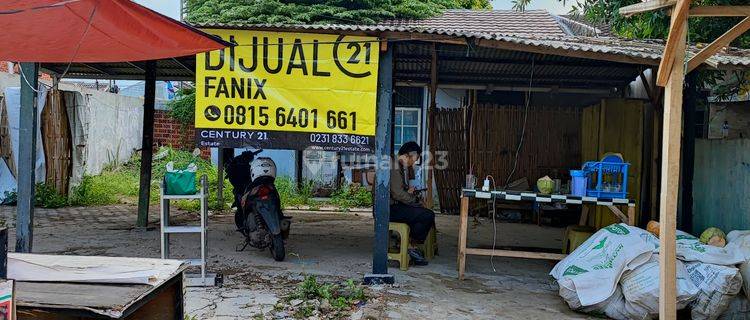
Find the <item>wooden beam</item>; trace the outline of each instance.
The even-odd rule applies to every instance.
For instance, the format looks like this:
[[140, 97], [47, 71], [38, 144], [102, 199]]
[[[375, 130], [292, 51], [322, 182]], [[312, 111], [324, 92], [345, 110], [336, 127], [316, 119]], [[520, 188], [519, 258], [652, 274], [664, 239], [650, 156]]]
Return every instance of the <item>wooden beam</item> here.
[[153, 144], [154, 115], [155, 111], [155, 93], [156, 71], [156, 61], [147, 61], [145, 64], [145, 79], [144, 102], [141, 155], [139, 196], [138, 205], [137, 227], [142, 228], [146, 228], [148, 224], [148, 218], [152, 172]]
[[466, 248], [465, 250], [466, 254], [471, 255], [497, 256], [502, 257], [522, 258], [531, 259], [557, 260], [562, 260], [568, 255], [562, 254], [539, 252], [521, 251], [509, 250], [502, 250], [498, 249], [494, 250], [490, 249], [474, 248]]
[[[681, 30], [683, 26], [687, 24], [687, 15], [689, 10], [690, 0], [678, 0], [675, 9], [675, 13], [672, 18], [669, 35], [664, 50], [657, 74], [657, 85], [661, 86], [665, 86], [668, 78], [671, 74], [671, 70], [674, 64], [678, 63], [682, 64], [684, 61], [675, 59], [676, 51], [679, 45], [677, 37], [677, 30]], [[679, 55], [684, 57], [685, 47], [681, 47], [683, 52]], [[682, 41], [684, 45], [685, 40]]]
[[641, 13], [658, 10], [664, 8], [674, 6], [677, 2], [677, 0], [652, 0], [623, 7], [619, 9], [619, 14], [626, 17], [629, 17], [636, 14]]
[[[659, 318], [665, 320], [676, 319], [676, 220], [680, 167], [682, 112], [684, 76], [684, 63], [675, 63], [666, 77], [662, 146], [662, 159], [660, 204], [660, 250], [659, 255], [660, 277]], [[672, 25], [670, 37], [674, 42], [673, 57], [676, 62], [680, 62], [684, 60], [686, 49], [687, 24], [678, 22], [686, 18], [676, 13], [672, 18]], [[688, 1], [682, 0], [680, 5], [685, 6]], [[674, 27], [679, 24], [679, 28]]]
[[613, 213], [624, 223], [628, 223], [629, 221], [628, 216], [624, 213], [617, 207], [613, 205], [610, 205], [606, 207]]
[[750, 29], [750, 17], [746, 17], [745, 19], [720, 36], [710, 44], [704, 48], [690, 59], [687, 64], [687, 73], [693, 70], [709, 58], [718, 52], [724, 47], [729, 45], [732, 41]]
[[750, 6], [700, 6], [691, 8], [689, 12], [689, 17], [741, 17], [750, 16]]
[[643, 58], [606, 53], [589, 51], [582, 51], [570, 50], [563, 48], [555, 48], [530, 45], [498, 40], [486, 39], [479, 39], [475, 44], [480, 47], [487, 47], [507, 50], [546, 54], [588, 59], [617, 62], [632, 64], [649, 65], [658, 65], [660, 61], [648, 58]]
[[655, 97], [651, 86], [650, 86], [648, 81], [643, 71], [639, 74], [639, 76], [642, 82], [644, 88], [650, 101], [654, 102]]
[[435, 137], [437, 133], [434, 128], [436, 108], [436, 97], [438, 82], [438, 70], [437, 43], [432, 43], [431, 50], [431, 57], [430, 61], [431, 65], [430, 74], [430, 80], [429, 93], [430, 103], [428, 107], [428, 121], [427, 125], [428, 129], [428, 137], [427, 141], [429, 153], [429, 162], [427, 176], [427, 187], [425, 201], [426, 208], [432, 209], [434, 205], [433, 196], [434, 192], [433, 187], [434, 171], [435, 159], [434, 161], [435, 149], [434, 145], [435, 141]]
[[469, 197], [464, 196], [462, 195], [460, 200], [459, 223], [458, 249], [458, 253], [457, 262], [458, 267], [459, 281], [464, 279], [466, 256], [467, 244], [467, 237], [469, 206]]

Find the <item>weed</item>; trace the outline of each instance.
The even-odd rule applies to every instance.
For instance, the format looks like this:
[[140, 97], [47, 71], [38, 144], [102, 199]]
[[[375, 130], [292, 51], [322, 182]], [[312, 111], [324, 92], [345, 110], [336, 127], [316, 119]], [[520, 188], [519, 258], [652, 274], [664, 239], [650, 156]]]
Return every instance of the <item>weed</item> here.
[[345, 185], [332, 193], [330, 203], [337, 206], [342, 209], [345, 209], [359, 207], [367, 207], [372, 206], [373, 200], [373, 196], [371, 192], [358, 185]]
[[279, 177], [275, 180], [275, 184], [281, 199], [282, 207], [295, 206], [309, 205], [312, 197], [313, 185], [312, 181], [307, 181], [303, 182], [301, 187], [298, 187], [294, 180], [288, 177]]
[[39, 183], [36, 185], [35, 200], [35, 204], [40, 207], [47, 208], [59, 208], [68, 205], [68, 199], [64, 196], [57, 192], [57, 190], [52, 186], [43, 183]]
[[[363, 287], [355, 283], [351, 278], [342, 284], [330, 283], [319, 283], [314, 275], [308, 275], [298, 286], [296, 291], [291, 294], [287, 299], [290, 300], [298, 299], [305, 300], [328, 300], [332, 308], [338, 311], [348, 309], [354, 304], [366, 300], [366, 295]], [[306, 306], [299, 309], [297, 312], [304, 313], [308, 312], [309, 307]]]

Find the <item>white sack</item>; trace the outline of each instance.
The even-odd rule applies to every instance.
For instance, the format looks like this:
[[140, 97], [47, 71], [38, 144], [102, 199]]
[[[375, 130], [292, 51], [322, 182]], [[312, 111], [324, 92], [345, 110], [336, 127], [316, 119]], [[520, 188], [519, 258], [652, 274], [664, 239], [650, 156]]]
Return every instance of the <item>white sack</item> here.
[[[649, 261], [632, 271], [625, 273], [620, 280], [620, 284], [622, 288], [626, 306], [626, 313], [630, 319], [650, 319], [658, 317], [659, 309], [659, 255], [653, 255]], [[692, 282], [689, 278], [689, 275], [682, 261], [677, 260], [676, 268], [677, 278], [677, 310], [685, 308], [696, 296], [699, 290]]]
[[623, 223], [608, 226], [598, 231], [568, 256], [557, 264], [550, 273], [558, 282], [563, 297], [562, 291], [571, 291], [576, 293], [577, 301], [565, 300], [574, 309], [594, 305], [608, 299], [614, 294], [621, 276], [626, 271], [632, 270], [650, 259], [654, 247], [640, 238], [643, 230]]
[[734, 297], [729, 304], [727, 308], [718, 319], [721, 320], [729, 320], [750, 319], [750, 302], [746, 296], [741, 294]]
[[568, 303], [571, 309], [580, 312], [600, 316], [605, 315], [610, 318], [618, 320], [628, 320], [627, 314], [625, 311], [625, 301], [620, 286], [617, 286], [614, 293], [608, 298], [603, 301], [593, 305], [582, 307], [578, 298], [577, 293], [560, 285], [559, 290], [560, 296]]
[[677, 230], [676, 237], [676, 250], [677, 258], [686, 262], [695, 261], [711, 264], [730, 266], [738, 264], [745, 260], [745, 255], [739, 251], [736, 245], [728, 245], [724, 247], [720, 247], [704, 244], [702, 244], [698, 238], [685, 232]]
[[738, 294], [742, 285], [742, 280], [738, 268], [697, 262], [687, 262], [686, 266], [690, 279], [699, 289], [696, 299], [691, 305], [691, 315], [693, 320], [713, 319], [717, 319], [727, 308], [732, 299]]
[[727, 236], [727, 245], [730, 246], [735, 247], [738, 252], [744, 255], [744, 261], [739, 266], [740, 273], [743, 280], [743, 289], [746, 297], [750, 302], [750, 230], [744, 230], [742, 231], [736, 230], [728, 233]]

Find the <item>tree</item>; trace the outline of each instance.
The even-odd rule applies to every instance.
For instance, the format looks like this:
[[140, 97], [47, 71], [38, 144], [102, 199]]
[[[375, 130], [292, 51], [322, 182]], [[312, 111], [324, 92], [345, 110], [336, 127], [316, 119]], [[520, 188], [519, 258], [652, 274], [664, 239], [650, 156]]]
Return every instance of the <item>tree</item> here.
[[490, 0], [187, 0], [186, 7], [186, 20], [193, 23], [212, 23], [275, 24], [371, 24], [388, 19], [401, 18], [421, 19], [436, 16], [446, 9], [491, 9]]

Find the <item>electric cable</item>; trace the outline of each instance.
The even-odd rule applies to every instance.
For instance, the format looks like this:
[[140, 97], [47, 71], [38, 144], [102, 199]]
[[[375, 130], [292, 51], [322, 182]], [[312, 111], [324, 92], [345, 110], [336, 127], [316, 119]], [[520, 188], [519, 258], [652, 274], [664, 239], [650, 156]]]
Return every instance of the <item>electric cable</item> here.
[[531, 97], [531, 89], [533, 82], [533, 78], [535, 65], [535, 61], [533, 56], [531, 62], [531, 67], [529, 81], [529, 87], [526, 92], [525, 99], [525, 105], [524, 118], [522, 126], [521, 136], [517, 147], [515, 153], [513, 165], [512, 169], [507, 178], [504, 187], [506, 189], [517, 168], [518, 160], [520, 153], [520, 151], [524, 143], [529, 109]]
[[[490, 257], [490, 261], [493, 272], [497, 272], [493, 260], [496, 247], [497, 234], [496, 219], [496, 210], [495, 212], [496, 204], [496, 197], [492, 197], [492, 208], [493, 234], [493, 238], [492, 253]], [[493, 188], [492, 189], [493, 191], [497, 191], [497, 186], [494, 177], [491, 175], [487, 175], [485, 179], [491, 179]]]

